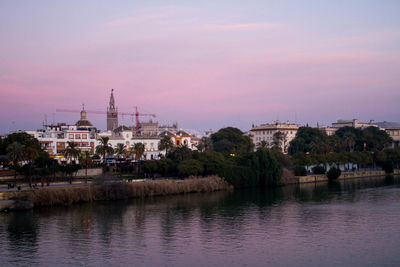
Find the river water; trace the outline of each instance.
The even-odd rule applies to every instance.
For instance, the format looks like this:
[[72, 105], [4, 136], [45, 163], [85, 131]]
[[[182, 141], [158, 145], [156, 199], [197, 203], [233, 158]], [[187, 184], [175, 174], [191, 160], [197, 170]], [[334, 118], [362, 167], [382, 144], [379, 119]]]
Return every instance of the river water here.
[[26, 212], [0, 213], [0, 266], [7, 266], [288, 266], [400, 266], [400, 179], [368, 178], [369, 179], [347, 181], [332, 185], [322, 184], [311, 184], [264, 190], [241, 190], [202, 194], [195, 194], [124, 201], [92, 203], [58, 208], [42, 208]]

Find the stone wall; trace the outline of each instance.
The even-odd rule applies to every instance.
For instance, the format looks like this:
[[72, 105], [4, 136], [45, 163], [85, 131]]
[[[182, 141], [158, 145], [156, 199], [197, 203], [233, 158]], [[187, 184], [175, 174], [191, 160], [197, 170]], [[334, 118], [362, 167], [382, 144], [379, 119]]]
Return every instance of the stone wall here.
[[[384, 176], [386, 175], [384, 171], [382, 170], [375, 170], [373, 171], [366, 171], [352, 172], [348, 172], [342, 173], [338, 180], [342, 180], [356, 178], [367, 177], [380, 176]], [[307, 176], [299, 176], [299, 183], [306, 183], [323, 182], [327, 182], [328, 180], [327, 176], [325, 175], [309, 175]], [[398, 169], [394, 170], [394, 175], [400, 174], [400, 170]]]

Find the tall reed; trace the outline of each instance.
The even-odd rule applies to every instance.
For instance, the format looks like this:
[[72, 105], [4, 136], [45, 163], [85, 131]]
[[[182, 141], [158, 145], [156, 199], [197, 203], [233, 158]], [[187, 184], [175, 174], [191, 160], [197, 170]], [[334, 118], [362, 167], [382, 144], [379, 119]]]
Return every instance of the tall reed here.
[[190, 177], [184, 180], [165, 180], [147, 181], [126, 183], [122, 181], [106, 182], [101, 184], [97, 184], [77, 186], [72, 186], [45, 188], [15, 192], [14, 197], [24, 197], [32, 200], [35, 206], [57, 206], [70, 205], [75, 203], [88, 202], [100, 200], [115, 200], [144, 197], [160, 196], [191, 193], [198, 192], [208, 192], [224, 190], [230, 190], [234, 188], [218, 176], [209, 176], [204, 178], [194, 177]]

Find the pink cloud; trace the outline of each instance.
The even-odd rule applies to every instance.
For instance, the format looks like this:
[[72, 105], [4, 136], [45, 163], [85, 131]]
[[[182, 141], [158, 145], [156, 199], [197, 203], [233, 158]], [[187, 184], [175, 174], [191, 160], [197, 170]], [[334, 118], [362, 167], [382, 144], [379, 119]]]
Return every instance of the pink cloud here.
[[280, 24], [274, 23], [241, 23], [239, 24], [206, 24], [201, 27], [203, 30], [213, 32], [221, 32], [228, 31], [226, 32], [235, 31], [256, 31], [270, 29], [275, 29], [284, 27]]

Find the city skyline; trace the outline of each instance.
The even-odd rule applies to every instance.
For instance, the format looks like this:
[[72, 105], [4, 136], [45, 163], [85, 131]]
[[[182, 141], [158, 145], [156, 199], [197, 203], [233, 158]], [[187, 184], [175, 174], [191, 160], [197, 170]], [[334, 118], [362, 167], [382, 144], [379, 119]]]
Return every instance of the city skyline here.
[[[55, 3], [51, 1], [19, 2], [3, 0], [0, 4], [0, 81], [0, 133], [4, 134], [11, 130], [40, 129], [46, 113], [48, 121], [75, 123], [79, 118], [79, 114], [55, 113], [56, 108], [80, 109], [84, 102], [86, 109], [106, 111], [110, 90], [114, 87], [117, 108], [121, 111], [130, 112], [137, 105], [142, 112], [158, 114], [156, 120], [162, 123], [178, 122], [184, 128], [203, 130], [234, 126], [247, 131], [252, 125], [279, 120], [313, 125], [320, 124], [329, 125], [339, 119], [357, 118], [361, 121], [399, 121], [400, 81], [400, 3], [396, 1], [261, 1], [242, 2], [238, 1], [206, 1], [201, 3], [180, 1], [149, 1], [145, 3], [103, 2], [95, 1]], [[106, 129], [105, 116], [88, 115], [88, 119], [100, 129]], [[123, 123], [131, 123], [130, 118], [124, 118]]]

